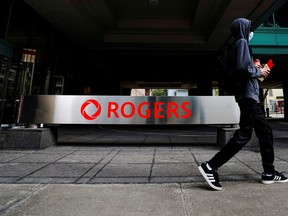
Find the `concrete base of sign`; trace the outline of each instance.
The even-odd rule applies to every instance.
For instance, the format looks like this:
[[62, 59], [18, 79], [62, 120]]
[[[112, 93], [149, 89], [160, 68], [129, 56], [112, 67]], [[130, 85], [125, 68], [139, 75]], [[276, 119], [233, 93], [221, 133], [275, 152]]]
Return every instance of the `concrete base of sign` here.
[[[221, 146], [223, 146], [232, 138], [234, 133], [238, 128], [218, 128], [217, 135], [217, 144]], [[253, 132], [251, 140], [241, 149], [246, 150], [251, 150], [256, 152], [260, 152], [258, 139], [257, 137], [254, 132]]]
[[55, 134], [50, 128], [10, 128], [12, 129], [8, 129], [6, 135], [3, 147], [3, 149], [41, 149], [49, 147], [57, 143], [57, 138]]

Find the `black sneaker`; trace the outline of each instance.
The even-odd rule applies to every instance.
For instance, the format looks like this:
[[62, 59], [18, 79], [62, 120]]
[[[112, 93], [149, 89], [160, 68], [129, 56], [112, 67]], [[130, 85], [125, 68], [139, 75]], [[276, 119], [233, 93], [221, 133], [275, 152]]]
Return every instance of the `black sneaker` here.
[[209, 185], [212, 188], [219, 191], [220, 190], [222, 189], [222, 185], [219, 183], [219, 179], [218, 174], [216, 170], [209, 170], [207, 167], [207, 162], [203, 162], [198, 168], [200, 172], [205, 179], [206, 181]]
[[285, 183], [288, 182], [287, 176], [286, 178], [283, 174], [284, 173], [280, 173], [277, 171], [275, 171], [274, 174], [264, 174], [263, 172], [262, 177], [262, 179], [261, 180], [263, 184], [271, 184], [277, 182], [281, 183]]

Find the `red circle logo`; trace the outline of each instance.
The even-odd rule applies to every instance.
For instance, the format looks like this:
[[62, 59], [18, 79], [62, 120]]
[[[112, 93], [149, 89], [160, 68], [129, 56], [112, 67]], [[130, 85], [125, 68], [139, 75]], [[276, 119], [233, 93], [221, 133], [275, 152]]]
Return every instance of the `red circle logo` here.
[[[87, 120], [93, 120], [95, 119], [100, 115], [101, 111], [101, 106], [99, 102], [93, 99], [91, 99], [86, 101], [82, 104], [81, 109], [81, 113], [83, 117]], [[91, 115], [86, 112], [86, 108], [91, 105], [93, 105], [96, 109], [95, 113]]]

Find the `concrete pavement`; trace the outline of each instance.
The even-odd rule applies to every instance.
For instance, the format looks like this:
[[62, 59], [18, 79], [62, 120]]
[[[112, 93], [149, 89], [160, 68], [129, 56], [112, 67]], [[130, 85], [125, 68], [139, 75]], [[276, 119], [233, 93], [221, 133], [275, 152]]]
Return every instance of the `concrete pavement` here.
[[186, 216], [210, 215], [229, 216], [233, 215], [242, 216], [264, 216], [279, 215], [283, 216], [287, 215], [288, 206], [287, 195], [287, 184], [264, 185], [254, 181], [247, 181], [243, 182], [235, 181], [225, 182], [223, 191], [211, 191], [201, 183], [179, 183], [145, 184], [79, 184], [5, 184], [0, 186], [1, 194], [1, 215], [17, 216], [30, 215], [61, 216], [89, 216], [93, 215], [106, 216]]
[[[157, 127], [92, 127], [67, 126], [59, 129], [59, 143], [55, 146], [40, 150], [0, 150], [0, 215], [104, 215], [199, 215], [287, 215], [288, 206], [287, 195], [288, 184], [262, 185], [259, 180], [262, 170], [259, 152], [247, 150], [242, 150], [219, 170], [220, 179], [223, 186], [222, 191], [212, 191], [199, 173], [197, 167], [202, 162], [212, 157], [220, 149], [216, 144], [216, 127], [170, 127], [169, 129]], [[284, 121], [273, 121], [271, 123], [274, 130], [275, 152], [275, 163], [276, 169], [288, 175], [288, 123]]]

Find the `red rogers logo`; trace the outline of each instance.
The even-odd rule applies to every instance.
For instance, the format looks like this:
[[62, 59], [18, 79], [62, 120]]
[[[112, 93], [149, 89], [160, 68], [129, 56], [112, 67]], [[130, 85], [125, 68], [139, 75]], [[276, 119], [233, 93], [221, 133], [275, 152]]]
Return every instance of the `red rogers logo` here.
[[[93, 120], [95, 119], [100, 115], [101, 111], [101, 106], [99, 102], [93, 99], [91, 99], [86, 101], [82, 104], [81, 109], [81, 113], [84, 118], [88, 120]], [[96, 109], [95, 113], [91, 115], [87, 114], [87, 112], [85, 110], [87, 106], [90, 106], [88, 105], [93, 105]]]
[[[109, 101], [104, 104], [105, 109], [103, 115], [106, 119], [117, 119], [122, 118], [124, 119], [135, 118], [133, 117], [146, 119], [151, 118], [157, 119], [172, 118], [176, 118], [176, 119], [180, 118], [185, 119], [190, 118], [192, 114], [191, 105], [190, 101], [185, 101], [178, 104], [178, 103], [171, 101], [166, 102], [160, 101], [154, 102], [152, 103], [145, 101], [137, 103], [130, 101], [125, 101], [120, 103], [115, 101]], [[97, 100], [93, 99], [89, 99], [84, 102], [81, 107], [81, 115], [87, 120], [95, 120], [100, 115], [102, 110], [101, 105]], [[96, 111], [94, 112], [94, 108]]]

